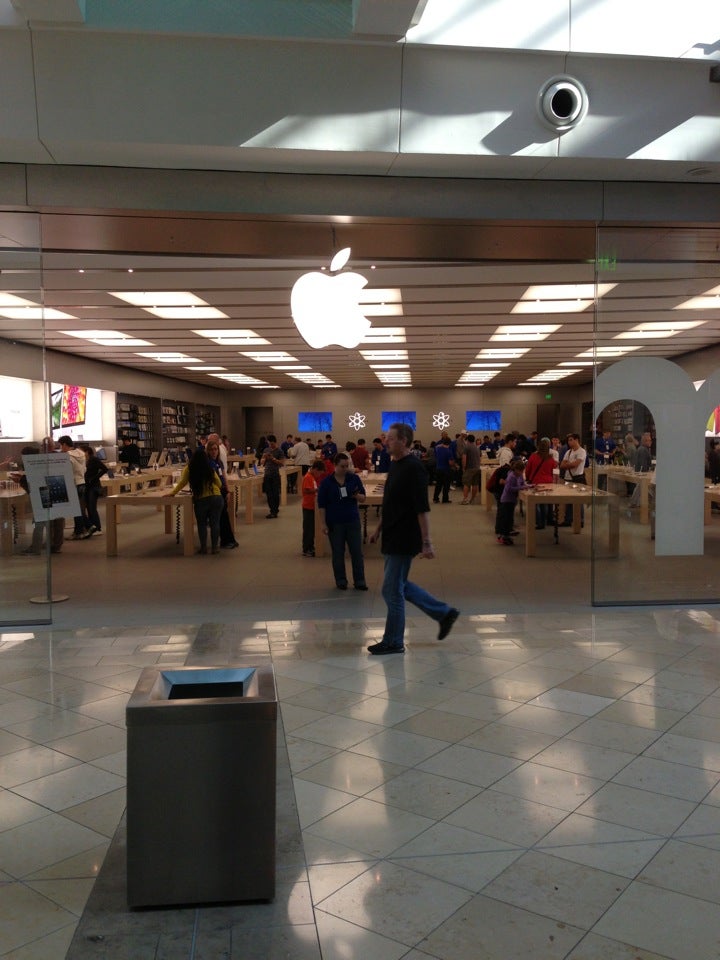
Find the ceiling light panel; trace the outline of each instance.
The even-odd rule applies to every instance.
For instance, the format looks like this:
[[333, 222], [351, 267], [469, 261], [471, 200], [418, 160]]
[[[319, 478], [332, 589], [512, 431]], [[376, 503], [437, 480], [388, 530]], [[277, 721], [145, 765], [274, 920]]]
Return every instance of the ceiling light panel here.
[[193, 306], [207, 306], [207, 302], [187, 291], [137, 291], [109, 292], [110, 295], [134, 306], [145, 308]]
[[223, 371], [227, 369], [227, 368], [220, 366], [212, 366], [186, 366], [185, 369], [196, 372], [204, 373], [206, 372]]
[[672, 308], [675, 310], [699, 310], [701, 309], [714, 310], [720, 309], [720, 286], [715, 286], [702, 294], [691, 298]]
[[407, 361], [409, 358], [407, 349], [399, 349], [397, 350], [361, 350], [360, 352], [364, 359], [368, 361]]
[[24, 306], [15, 308], [7, 307], [0, 307], [0, 316], [8, 319], [24, 321], [59, 320], [73, 320], [77, 321], [80, 318], [52, 308], [46, 308], [39, 306]]
[[674, 336], [704, 324], [708, 321], [679, 321], [675, 322], [671, 321], [649, 322], [636, 325], [628, 330], [615, 335], [614, 339], [661, 339]]
[[490, 337], [490, 341], [505, 340], [533, 341], [546, 339], [551, 334], [560, 329], [560, 324], [525, 324], [521, 325], [502, 325], [496, 328], [495, 333]]
[[574, 300], [519, 301], [512, 309], [510, 313], [517, 314], [539, 314], [562, 313], [577, 313], [585, 311], [588, 307], [593, 306], [594, 300], [586, 300], [578, 299]]
[[584, 358], [592, 358], [596, 357], [603, 358], [612, 358], [621, 356], [632, 351], [640, 349], [640, 346], [611, 347], [607, 346], [601, 346], [577, 354], [577, 357]]
[[267, 386], [263, 380], [242, 374], [212, 373], [210, 376], [236, 383], [246, 385], [258, 385]]
[[483, 348], [477, 355], [477, 360], [496, 359], [517, 359], [529, 352], [529, 348], [515, 348], [505, 349]]
[[150, 359], [165, 363], [181, 363], [185, 364], [189, 362], [199, 363], [203, 362], [198, 358], [194, 358], [183, 353], [171, 352], [162, 352], [156, 353], [142, 352], [135, 355], [148, 359]]
[[556, 284], [534, 285], [528, 287], [522, 296], [520, 301], [551, 300], [549, 301], [565, 300], [588, 299], [593, 300], [596, 295], [600, 298], [615, 288], [618, 284], [601, 284], [587, 283], [577, 284]]
[[241, 355], [258, 362], [276, 363], [281, 362], [299, 362], [296, 358], [284, 351], [265, 352], [257, 351], [242, 351]]
[[199, 336], [209, 339], [222, 346], [235, 346], [246, 345], [250, 346], [261, 345], [270, 345], [270, 341], [263, 338], [253, 331], [248, 329], [224, 329], [217, 330], [193, 329], [191, 332]]
[[106, 330], [84, 330], [82, 331], [58, 331], [64, 335], [81, 339], [103, 346], [150, 346], [154, 345], [152, 342], [127, 335], [118, 331]]
[[227, 319], [227, 315], [216, 308], [208, 305], [203, 306], [186, 306], [147, 308], [142, 308], [148, 313], [161, 319], [174, 320], [187, 320], [191, 321]]

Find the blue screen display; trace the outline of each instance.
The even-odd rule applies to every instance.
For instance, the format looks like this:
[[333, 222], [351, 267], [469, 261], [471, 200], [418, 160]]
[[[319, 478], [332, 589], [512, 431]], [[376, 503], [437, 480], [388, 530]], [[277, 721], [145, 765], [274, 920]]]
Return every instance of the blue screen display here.
[[416, 411], [382, 411], [381, 417], [382, 421], [382, 431], [387, 432], [393, 423], [398, 422], [408, 424], [414, 431], [417, 427], [417, 418]]
[[304, 434], [324, 434], [332, 432], [332, 422], [333, 418], [331, 412], [298, 412], [298, 432]]
[[473, 410], [471, 411], [466, 411], [466, 430], [474, 432], [488, 433], [501, 430], [501, 412], [497, 410]]

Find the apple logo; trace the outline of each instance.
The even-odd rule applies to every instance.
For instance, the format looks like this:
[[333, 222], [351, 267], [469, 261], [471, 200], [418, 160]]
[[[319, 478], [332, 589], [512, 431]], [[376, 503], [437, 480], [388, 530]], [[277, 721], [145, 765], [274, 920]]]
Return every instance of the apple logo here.
[[343, 248], [333, 258], [330, 265], [330, 275], [320, 272], [313, 272], [302, 275], [293, 286], [291, 294], [291, 312], [296, 326], [303, 339], [315, 350], [334, 344], [349, 348], [355, 347], [362, 341], [371, 325], [358, 304], [360, 291], [369, 282], [361, 275], [353, 272], [339, 273], [350, 257], [351, 248]]

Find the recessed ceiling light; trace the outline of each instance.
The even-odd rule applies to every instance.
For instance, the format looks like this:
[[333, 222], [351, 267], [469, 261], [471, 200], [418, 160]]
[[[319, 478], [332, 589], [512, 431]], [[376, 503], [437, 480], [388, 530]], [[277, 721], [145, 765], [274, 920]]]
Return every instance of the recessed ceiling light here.
[[668, 338], [706, 323], [707, 321], [675, 321], [669, 321], [641, 323], [617, 335], [612, 339], [659, 339]]
[[0, 316], [8, 319], [24, 321], [59, 320], [73, 320], [77, 321], [80, 318], [52, 308], [47, 308], [37, 305], [32, 306], [10, 307], [0, 307]]
[[581, 357], [586, 357], [591, 358], [596, 357], [618, 357], [635, 350], [642, 349], [638, 346], [614, 347], [606, 346], [602, 346], [582, 352], [576, 356]]
[[399, 349], [397, 350], [361, 350], [360, 352], [364, 359], [368, 361], [401, 361], [409, 359], [407, 349]]
[[192, 332], [202, 337], [212, 340], [220, 345], [227, 346], [247, 345], [251, 346], [258, 345], [270, 345], [270, 341], [263, 338], [253, 331], [246, 329], [223, 329], [217, 330], [193, 329]]
[[577, 313], [585, 311], [587, 308], [593, 305], [594, 301], [586, 299], [578, 299], [576, 300], [569, 300], [519, 301], [511, 310], [511, 314], [543, 314], [566, 313]]
[[30, 306], [35, 307], [39, 305], [36, 302], [25, 299], [9, 293], [0, 292], [0, 306], [17, 307], [21, 307]]
[[543, 386], [547, 385], [547, 381], [541, 381], [531, 382], [521, 382], [516, 385], [522, 387], [534, 387]]
[[675, 310], [720, 309], [720, 285], [712, 288], [706, 291], [701, 295], [693, 297], [674, 307]]
[[542, 324], [538, 325], [528, 324], [521, 324], [519, 325], [502, 325], [497, 328], [495, 332], [490, 338], [491, 341], [506, 340], [532, 341], [545, 339], [551, 334], [560, 329], [561, 324]]
[[258, 362], [292, 362], [290, 361], [298, 362], [296, 358], [292, 356], [288, 353], [283, 351], [266, 352], [258, 351], [241, 351], [241, 355]]
[[594, 365], [593, 361], [588, 361], [575, 360], [571, 361], [564, 361], [559, 364], [560, 367], [591, 367]]
[[185, 369], [197, 372], [201, 372], [222, 371], [226, 370], [227, 368], [220, 366], [186, 366]]
[[507, 349], [483, 348], [477, 355], [477, 360], [490, 359], [517, 359], [529, 352], [529, 348], [513, 348]]
[[145, 312], [162, 319], [173, 320], [191, 320], [189, 321], [220, 319], [227, 319], [227, 315], [216, 308], [208, 305], [203, 306], [186, 306], [147, 308], [143, 308]]
[[247, 385], [259, 385], [268, 386], [265, 382], [257, 378], [241, 374], [213, 373], [210, 376], [236, 383]]
[[282, 364], [278, 365], [272, 364], [271, 367], [272, 369], [280, 371], [288, 371], [311, 370], [311, 366], [297, 364], [289, 365], [284, 365]]
[[189, 292], [183, 291], [131, 291], [113, 292], [109, 291], [109, 295], [141, 308], [156, 307], [207, 306], [207, 302]]
[[62, 334], [80, 339], [83, 339], [101, 346], [147, 346], [154, 345], [152, 342], [137, 338], [132, 337], [121, 332], [109, 330], [85, 330], [83, 331], [60, 331]]
[[556, 368], [552, 369], [548, 369], [529, 378], [527, 382], [557, 380], [582, 372], [581, 369], [561, 369]]
[[191, 357], [183, 353], [171, 352], [151, 353], [147, 352], [134, 354], [144, 358], [155, 360], [159, 362], [170, 363], [185, 363], [189, 362], [202, 363], [200, 359]]
[[409, 369], [409, 364], [405, 363], [397, 363], [393, 364], [370, 364], [370, 368], [373, 370], [396, 370]]
[[489, 368], [493, 369], [506, 368], [510, 366], [510, 362], [488, 362], [476, 363], [474, 362], [469, 364], [471, 368]]
[[251, 385], [251, 389], [261, 390], [280, 389], [280, 386], [274, 385], [265, 384], [263, 385]]
[[549, 300], [554, 301], [559, 300], [594, 299], [596, 295], [599, 299], [618, 285], [613, 283], [595, 284], [591, 283], [533, 285], [527, 288], [520, 299], [524, 301]]

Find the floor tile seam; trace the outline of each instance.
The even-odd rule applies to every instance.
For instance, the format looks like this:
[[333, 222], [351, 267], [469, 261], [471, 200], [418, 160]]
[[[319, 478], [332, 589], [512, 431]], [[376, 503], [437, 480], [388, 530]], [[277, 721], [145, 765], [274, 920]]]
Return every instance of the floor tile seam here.
[[[626, 886], [618, 895], [602, 914], [594, 923], [588, 932], [592, 933], [598, 925], [621, 898], [633, 888], [639, 886], [653, 891], [662, 890], [677, 896], [701, 903], [705, 903], [714, 907], [720, 907], [718, 902], [695, 896], [686, 892], [665, 887], [659, 884], [651, 883], [644, 880], [639, 875], [630, 880]], [[606, 938], [606, 934], [600, 933], [596, 935]], [[674, 960], [671, 956], [670, 960]]]
[[[37, 744], [37, 746], [42, 746], [63, 757], [76, 761], [76, 763], [59, 771], [54, 770], [39, 777], [34, 777], [27, 781], [15, 784], [15, 786], [20, 786], [51, 775], [55, 773], [60, 773], [73, 768], [78, 765], [85, 765], [92, 764], [94, 760], [100, 760], [107, 756], [111, 756], [112, 754], [105, 755], [89, 759], [84, 759], [73, 755], [63, 750], [44, 744]], [[109, 724], [102, 724], [104, 725], [113, 726]], [[94, 730], [98, 728], [90, 728]]]
[[[390, 936], [384, 933], [380, 934], [375, 930], [370, 927], [365, 927], [358, 923], [347, 918], [323, 909], [320, 903], [317, 905], [313, 904], [312, 906], [316, 932], [318, 928], [318, 923], [316, 913], [321, 913], [328, 917], [335, 919], [339, 919], [361, 931], [372, 934], [404, 948], [405, 952], [402, 956], [406, 955], [408, 951], [412, 951], [414, 946]], [[428, 960], [435, 960], [432, 956], [428, 954]], [[318, 942], [321, 948], [320, 938], [318, 934]]]
[[[531, 909], [526, 905], [522, 905], [494, 894], [487, 889], [499, 876], [490, 881], [482, 890], [479, 895], [496, 902], [502, 903], [548, 921], [565, 924], [569, 928], [573, 928], [588, 933], [592, 932], [632, 884], [638, 881], [594, 867], [586, 867], [580, 863], [575, 865], [613, 878], [622, 885], [622, 889], [619, 890], [602, 912], [588, 927], [583, 926], [564, 917], [560, 917], [541, 912], [537, 909]], [[568, 910], [572, 911], [573, 907], [569, 905]], [[572, 949], [576, 949], [576, 943]], [[562, 861], [570, 863], [572, 861]]]
[[[715, 769], [708, 767], [704, 767], [688, 762], [684, 762], [680, 759], [676, 759], [671, 761], [663, 761], [675, 763], [680, 766], [707, 771], [720, 777], [720, 765]], [[671, 733], [672, 727], [667, 730], [660, 731], [660, 735], [641, 752], [637, 757], [644, 757], [651, 748], [657, 746], [659, 741]], [[699, 745], [704, 744], [713, 744], [718, 746], [718, 752], [720, 756], [720, 742], [716, 741], [709, 741], [687, 736], [683, 734], [672, 734], [674, 736], [693, 741]], [[663, 757], [647, 757], [647, 759], [656, 759], [663, 760]], [[649, 728], [640, 728], [643, 729], [651, 729]]]
[[[74, 912], [71, 908], [48, 895], [37, 890], [30, 884], [37, 883], [41, 885], [55, 883], [65, 883], [69, 880], [93, 880], [93, 884], [95, 878], [84, 877], [74, 878], [33, 878], [26, 877], [16, 882], [25, 887], [35, 894], [42, 897], [54, 906], [64, 911], [74, 917], [74, 922], [79, 922], [84, 910], [84, 906], [79, 914]], [[67, 927], [70, 923], [62, 925]]]

